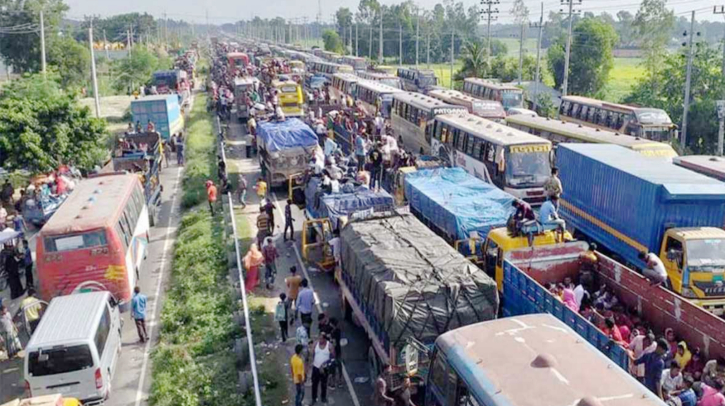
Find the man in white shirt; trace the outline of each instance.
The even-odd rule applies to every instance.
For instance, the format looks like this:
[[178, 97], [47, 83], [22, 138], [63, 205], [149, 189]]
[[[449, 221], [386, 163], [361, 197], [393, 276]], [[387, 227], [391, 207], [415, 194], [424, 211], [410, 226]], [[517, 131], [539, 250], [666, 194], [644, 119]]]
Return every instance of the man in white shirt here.
[[383, 129], [385, 121], [380, 112], [378, 112], [375, 119], [374, 120], [374, 124], [378, 135], [382, 134]]
[[666, 399], [669, 398], [672, 392], [676, 392], [683, 388], [683, 378], [679, 364], [674, 360], [670, 362], [670, 368], [663, 370], [661, 380], [660, 382], [664, 398]]
[[646, 267], [643, 271], [644, 276], [650, 281], [652, 286], [659, 285], [666, 282], [667, 278], [667, 273], [664, 264], [656, 254], [643, 251], [639, 253], [639, 259], [646, 263]]

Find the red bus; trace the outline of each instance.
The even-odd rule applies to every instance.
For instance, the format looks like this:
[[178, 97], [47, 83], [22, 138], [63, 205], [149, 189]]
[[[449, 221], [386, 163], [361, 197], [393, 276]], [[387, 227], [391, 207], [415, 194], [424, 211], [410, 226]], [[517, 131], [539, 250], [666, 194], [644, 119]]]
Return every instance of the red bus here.
[[227, 57], [230, 71], [233, 72], [236, 70], [244, 70], [249, 64], [249, 58], [247, 54], [238, 52], [227, 53]]
[[112, 173], [81, 181], [64, 203], [41, 230], [38, 236], [36, 255], [40, 292], [43, 299], [49, 301], [54, 297], [85, 289], [102, 289], [110, 291], [120, 303], [122, 312], [128, 310], [133, 289], [137, 282], [141, 262], [145, 258], [149, 237], [149, 218], [142, 185], [137, 175]]

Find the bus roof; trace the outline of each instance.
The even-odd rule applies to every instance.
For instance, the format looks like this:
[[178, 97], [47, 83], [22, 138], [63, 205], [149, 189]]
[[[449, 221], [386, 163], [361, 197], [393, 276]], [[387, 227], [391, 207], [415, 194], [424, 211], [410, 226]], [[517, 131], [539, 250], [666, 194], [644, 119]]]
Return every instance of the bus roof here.
[[394, 99], [404, 102], [419, 108], [430, 109], [440, 107], [446, 108], [459, 109], [463, 112], [467, 112], [464, 106], [454, 106], [420, 93], [412, 92], [397, 92], [392, 95]]
[[398, 93], [403, 91], [399, 89], [379, 82], [363, 79], [359, 79], [357, 83], [357, 88], [365, 88], [380, 93]]
[[282, 80], [276, 79], [272, 81], [272, 86], [275, 87], [281, 87], [279, 86], [294, 84], [292, 85], [298, 86], [298, 83], [290, 79], [284, 80]]
[[363, 76], [367, 76], [371, 78], [380, 79], [398, 79], [398, 77], [394, 75], [387, 73], [371, 71], [358, 71], [357, 75], [366, 79], [368, 79]]
[[703, 174], [715, 177], [719, 179], [725, 179], [725, 158], [716, 156], [694, 155], [692, 156], [685, 156], [673, 158], [673, 162], [677, 165], [684, 167]]
[[555, 406], [566, 405], [593, 406], [605, 403], [609, 406], [665, 406], [664, 402], [606, 357], [568, 326], [549, 314], [533, 314], [507, 318], [469, 325], [442, 334], [437, 341], [437, 345], [445, 355], [449, 364], [467, 384], [471, 394], [482, 404], [493, 406]]
[[506, 122], [564, 135], [578, 140], [590, 143], [599, 143], [620, 145], [635, 150], [639, 151], [647, 149], [659, 149], [671, 151], [670, 157], [677, 156], [677, 154], [671, 146], [667, 144], [655, 141], [599, 129], [569, 122], [554, 120], [547, 118], [523, 114], [506, 116]]
[[342, 73], [337, 73], [333, 74], [333, 78], [338, 78], [344, 81], [354, 82], [358, 82], [362, 79], [356, 75], [352, 73], [346, 72], [340, 72]]
[[514, 90], [522, 92], [524, 91], [522, 89], [515, 86], [497, 83], [490, 80], [483, 79], [479, 78], [472, 77], [468, 78], [465, 78], [464, 81], [481, 85], [489, 87], [494, 89], [501, 90]]
[[257, 78], [253, 77], [238, 77], [234, 79], [234, 84], [235, 86], [246, 85], [253, 85], [254, 83], [259, 81]]
[[550, 141], [534, 135], [480, 117], [469, 113], [463, 114], [450, 114], [440, 115], [436, 117], [436, 121], [441, 121], [479, 137], [501, 145], [509, 145], [530, 144], [534, 143], [551, 145]]
[[411, 67], [401, 67], [397, 69], [399, 70], [397, 71], [409, 71], [416, 72], [421, 75], [431, 75], [435, 76], [435, 74], [434, 70], [428, 69], [419, 69]]
[[61, 235], [98, 229], [115, 224], [116, 219], [123, 209], [123, 204], [139, 182], [138, 174], [114, 174], [116, 173], [83, 180], [79, 182], [63, 204], [44, 226], [40, 232], [42, 236]]
[[588, 105], [588, 106], [601, 107], [613, 109], [618, 109], [625, 112], [629, 112], [633, 113], [640, 108], [632, 106], [604, 101], [592, 98], [581, 96], [562, 96], [562, 102], [567, 101]]

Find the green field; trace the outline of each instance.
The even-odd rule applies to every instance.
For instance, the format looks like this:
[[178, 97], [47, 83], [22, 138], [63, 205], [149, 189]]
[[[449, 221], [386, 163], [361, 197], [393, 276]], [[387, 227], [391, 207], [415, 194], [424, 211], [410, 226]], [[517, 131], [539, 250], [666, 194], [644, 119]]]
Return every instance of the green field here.
[[644, 76], [645, 70], [642, 64], [642, 59], [638, 58], [615, 58], [614, 62], [614, 66], [612, 70], [607, 84], [605, 88], [606, 92], [606, 100], [614, 102], [618, 102], [627, 96], [638, 80]]

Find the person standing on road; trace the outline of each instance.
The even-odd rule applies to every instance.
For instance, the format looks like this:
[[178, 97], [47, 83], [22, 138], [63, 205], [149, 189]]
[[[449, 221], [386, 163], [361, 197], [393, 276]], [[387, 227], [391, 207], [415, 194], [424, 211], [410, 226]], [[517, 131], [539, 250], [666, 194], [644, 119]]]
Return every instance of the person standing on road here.
[[177, 166], [183, 166], [184, 164], [184, 155], [185, 145], [182, 140], [181, 135], [179, 135], [176, 147]]
[[29, 246], [29, 242], [24, 239], [23, 242], [23, 249], [24, 247], [23, 257], [24, 267], [25, 269], [26, 287], [30, 293], [31, 286], [34, 286], [33, 267], [33, 263], [32, 252]]
[[296, 304], [296, 309], [300, 314], [300, 319], [307, 332], [308, 338], [311, 334], [312, 316], [313, 307], [315, 302], [314, 293], [308, 286], [309, 283], [307, 279], [303, 279], [301, 283], [302, 289], [299, 293]]
[[283, 236], [285, 243], [287, 240], [287, 230], [290, 229], [290, 240], [295, 242], [294, 233], [294, 229], [293, 222], [295, 221], [292, 215], [292, 200], [287, 198], [287, 204], [285, 207], [285, 224], [284, 229]]
[[4, 264], [8, 282], [11, 292], [11, 299], [18, 299], [25, 291], [21, 282], [19, 272], [19, 262], [18, 254], [12, 246], [8, 244], [5, 247], [5, 260]]
[[22, 345], [18, 337], [18, 331], [12, 320], [12, 317], [8, 309], [4, 305], [0, 305], [0, 337], [4, 343], [8, 359], [12, 359], [23, 350]]
[[288, 315], [289, 307], [289, 302], [287, 301], [287, 297], [285, 293], [281, 293], [279, 296], [280, 300], [277, 304], [275, 310], [274, 316], [275, 320], [279, 323], [281, 335], [281, 339], [282, 343], [285, 343], [288, 337], [288, 333], [289, 319]]
[[385, 379], [386, 375], [390, 373], [390, 367], [383, 367], [383, 373], [380, 374], [376, 380], [374, 387], [374, 391], [372, 396], [373, 404], [375, 406], [393, 406], [395, 401], [394, 399], [387, 395], [387, 383]]
[[359, 172], [363, 170], [365, 164], [366, 158], [366, 140], [363, 134], [358, 133], [355, 139], [355, 156], [357, 163], [357, 171]]
[[206, 184], [206, 188], [209, 206], [210, 208], [211, 215], [214, 216], [214, 204], [216, 203], [217, 197], [217, 189], [213, 182], [211, 180], [207, 180]]
[[331, 388], [335, 388], [335, 384], [338, 388], [342, 388], [343, 384], [342, 367], [342, 346], [341, 342], [342, 338], [342, 334], [339, 321], [333, 317], [329, 321], [331, 331], [330, 336], [333, 345], [335, 356], [335, 361], [332, 366], [330, 385]]
[[260, 200], [264, 200], [267, 196], [268, 186], [266, 182], [260, 177], [257, 181], [256, 185], [254, 187]]
[[20, 309], [24, 314], [25, 320], [28, 324], [30, 335], [32, 335], [40, 321], [42, 308], [41, 303], [38, 298], [35, 297], [36, 292], [33, 287], [28, 288], [27, 297], [20, 302]]
[[271, 200], [272, 199], [266, 199], [266, 202], [263, 208], [269, 219], [269, 225], [270, 235], [274, 235], [275, 228], [274, 209], [275, 207]]
[[306, 380], [305, 365], [302, 355], [304, 347], [301, 343], [295, 346], [295, 354], [291, 357], [290, 362], [291, 369], [293, 380], [295, 387], [295, 406], [302, 406], [302, 402], [304, 398], [305, 391], [304, 384]]
[[171, 140], [167, 140], [160, 143], [164, 146], [161, 147], [163, 152], [164, 160], [167, 168], [170, 166], [172, 151], [173, 153], [172, 146], [173, 145]]
[[382, 153], [380, 149], [379, 144], [376, 144], [374, 148], [370, 154], [370, 160], [372, 165], [371, 172], [371, 176], [370, 189], [373, 190], [379, 189], [381, 186], [381, 181], [383, 173], [383, 158]]
[[140, 287], [136, 286], [134, 289], [134, 295], [131, 302], [132, 312], [132, 317], [135, 323], [140, 342], [143, 343], [148, 340], [148, 335], [146, 331], [145, 321], [146, 313], [147, 299], [146, 295], [140, 293]]
[[265, 244], [262, 250], [265, 262], [265, 281], [267, 289], [271, 290], [273, 288], [276, 272], [276, 264], [275, 262], [279, 255], [274, 243], [271, 237], [266, 237]]
[[237, 190], [238, 200], [241, 205], [243, 205], [243, 209], [247, 207], [246, 200], [246, 196], [247, 192], [248, 184], [244, 176], [245, 175], [240, 174], [239, 177], [238, 189]]
[[295, 303], [297, 299], [302, 278], [296, 274], [297, 270], [295, 265], [290, 268], [290, 276], [285, 279], [285, 283], [287, 288], [287, 295], [290, 302], [296, 307]]
[[331, 344], [329, 343], [327, 334], [322, 333], [314, 347], [312, 357], [313, 361], [312, 374], [312, 402], [310, 406], [314, 405], [317, 401], [318, 397], [318, 387], [320, 391], [320, 397], [323, 404], [327, 404], [327, 380], [331, 361], [334, 359], [335, 355]]

